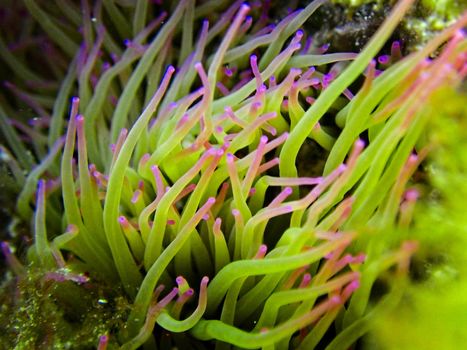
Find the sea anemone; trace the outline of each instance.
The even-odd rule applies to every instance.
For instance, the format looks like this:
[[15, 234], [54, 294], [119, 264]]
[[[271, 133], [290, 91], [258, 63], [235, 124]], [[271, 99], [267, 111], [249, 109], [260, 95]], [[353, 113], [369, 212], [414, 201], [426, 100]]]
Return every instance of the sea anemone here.
[[[84, 39], [80, 47], [74, 40], [75, 34], [38, 6], [35, 0], [24, 0], [27, 7], [57, 46], [68, 67], [57, 94], [52, 116], [32, 97], [8, 82], [10, 92], [32, 104], [45, 125], [32, 129], [19, 122], [12, 123], [26, 136], [26, 147], [1, 110], [1, 126], [9, 146], [9, 168], [24, 187], [17, 200], [17, 213], [25, 220], [33, 219], [34, 241], [28, 251], [26, 269], [12, 253], [7, 242], [2, 243], [4, 255], [19, 279], [27, 280], [30, 270], [39, 275], [39, 286], [59, 285], [51, 297], [77, 298], [96, 284], [112, 286], [128, 300], [124, 323], [104, 323], [94, 341], [100, 349], [119, 346], [123, 349], [138, 349], [141, 345], [178, 348], [313, 349], [348, 349], [397, 305], [410, 278], [410, 262], [420, 243], [410, 232], [415, 204], [422, 191], [414, 177], [431, 148], [424, 135], [427, 129], [429, 101], [445, 85], [459, 86], [466, 75], [466, 39], [462, 29], [467, 22], [466, 14], [416, 51], [402, 58], [399, 42], [394, 42], [386, 55], [379, 52], [413, 1], [401, 0], [360, 53], [325, 53], [326, 48], [313, 46], [312, 35], [300, 28], [325, 1], [316, 0], [271, 25], [261, 1], [250, 5], [237, 1], [224, 10], [217, 20], [207, 20], [225, 7], [222, 1], [209, 1], [195, 7], [195, 0], [181, 0], [168, 14], [159, 10], [159, 17], [148, 22], [147, 14], [159, 7], [146, 1], [97, 2], [91, 10], [86, 0], [80, 8], [64, 0], [61, 6], [80, 27]], [[56, 346], [47, 336], [36, 335], [26, 339], [18, 332], [16, 346]], [[62, 118], [70, 98], [74, 93], [67, 122]], [[18, 68], [23, 77], [35, 78], [27, 68]], [[322, 156], [318, 160], [309, 153], [311, 147]], [[27, 148], [35, 150], [36, 166]], [[68, 342], [62, 347], [81, 348]], [[27, 179], [19, 169], [28, 170]]]

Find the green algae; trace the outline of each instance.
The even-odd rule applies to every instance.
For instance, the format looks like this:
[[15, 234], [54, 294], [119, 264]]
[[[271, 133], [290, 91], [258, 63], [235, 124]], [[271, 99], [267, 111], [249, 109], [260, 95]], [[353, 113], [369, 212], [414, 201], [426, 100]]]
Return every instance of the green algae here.
[[[19, 277], [9, 276], [3, 283], [0, 290], [0, 343], [2, 349], [77, 349], [95, 349], [98, 343], [99, 337], [122, 327], [129, 311], [129, 304], [125, 297], [118, 293], [119, 289], [112, 288], [104, 283], [84, 283], [80, 284], [70, 280], [60, 281], [51, 278], [51, 271], [46, 272], [30, 267]], [[65, 276], [65, 271], [58, 271], [54, 277]], [[118, 343], [112, 337], [109, 346]]]

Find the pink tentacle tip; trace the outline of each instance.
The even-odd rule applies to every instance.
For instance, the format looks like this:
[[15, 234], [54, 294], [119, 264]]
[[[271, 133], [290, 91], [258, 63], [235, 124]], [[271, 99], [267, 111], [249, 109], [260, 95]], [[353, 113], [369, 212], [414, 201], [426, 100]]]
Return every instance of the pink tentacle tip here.
[[411, 254], [418, 250], [419, 244], [417, 241], [407, 241], [402, 244], [402, 249], [407, 252]]
[[324, 53], [329, 49], [330, 45], [329, 43], [322, 45], [319, 50], [319, 52], [323, 54]]
[[333, 74], [329, 74], [331, 73], [327, 74], [324, 74], [322, 78], [323, 85], [326, 85], [327, 86], [334, 78]]
[[362, 253], [361, 253], [356, 256], [353, 257], [351, 263], [354, 264], [360, 264], [365, 262], [366, 258], [366, 254]]
[[257, 61], [257, 56], [255, 55], [251, 55], [250, 58], [250, 64], [252, 65], [256, 65]]
[[312, 279], [312, 277], [310, 273], [305, 273], [303, 276], [299, 286], [299, 288], [306, 288], [310, 283]]
[[266, 255], [268, 247], [264, 244], [262, 244], [258, 249], [258, 250], [254, 258], [255, 259], [262, 259]]
[[[292, 44], [296, 44], [300, 42], [304, 34], [303, 30], [298, 30], [295, 34], [295, 35], [292, 39]], [[298, 48], [302, 47], [300, 46], [302, 45], [296, 45], [299, 46]]]
[[194, 293], [194, 289], [190, 288], [183, 294], [188, 297], [193, 296], [195, 292]]
[[[159, 174], [159, 169], [157, 165], [151, 165], [150, 170], [155, 174]], [[149, 154], [146, 154], [142, 156], [141, 161], [143, 161], [145, 162], [149, 160], [150, 156]]]
[[176, 70], [174, 66], [171, 65], [167, 68], [166, 73], [167, 74], [172, 75], [175, 71]]
[[331, 306], [336, 306], [342, 303], [342, 299], [341, 296], [336, 295], [334, 296], [333, 296], [329, 298], [329, 303], [330, 301]]
[[46, 188], [46, 181], [44, 179], [40, 179], [38, 182], [38, 192], [45, 192]]
[[107, 335], [101, 335], [99, 339], [98, 350], [106, 350], [108, 345], [109, 340], [109, 336]]
[[293, 190], [292, 187], [286, 187], [283, 192], [284, 192], [284, 194], [288, 195], [292, 194]]
[[82, 124], [81, 125], [84, 123], [84, 116], [80, 114], [78, 115], [77, 115], [75, 119], [77, 120], [75, 121], [79, 124], [78, 125]]
[[234, 155], [230, 153], [227, 153], [226, 158], [227, 163], [233, 163], [234, 161]]
[[240, 211], [238, 209], [234, 209], [230, 212], [232, 212], [232, 215], [236, 217], [240, 215]]
[[409, 165], [413, 165], [417, 163], [419, 156], [415, 154], [411, 154], [408, 159], [408, 163]]
[[177, 278], [176, 276], [176, 280], [175, 278], [177, 284], [180, 286], [181, 285], [187, 285], [187, 281], [185, 280], [183, 276], [178, 276]]
[[168, 219], [170, 220], [167, 220], [167, 225], [175, 225], [176, 223], [176, 221], [172, 219]]
[[177, 276], [179, 277], [175, 278], [175, 281], [180, 289], [181, 289], [188, 287], [188, 283], [184, 277], [182, 276]]
[[359, 279], [356, 279], [349, 283], [345, 288], [343, 293], [347, 299], [355, 290], [356, 290], [360, 287], [360, 283]]
[[77, 105], [78, 105], [80, 101], [79, 97], [73, 97], [72, 100], [72, 104]]
[[348, 287], [353, 291], [359, 288], [361, 284], [359, 279], [356, 279], [354, 280], [350, 283]]
[[365, 142], [361, 139], [357, 139], [354, 144], [354, 148], [357, 150], [362, 151], [365, 146]]
[[418, 190], [416, 189], [408, 189], [405, 194], [405, 198], [407, 201], [411, 201], [411, 202], [415, 201], [419, 198], [420, 194]]
[[120, 137], [126, 137], [128, 134], [128, 129], [126, 128], [122, 128], [120, 132]]
[[90, 174], [93, 175], [95, 174], [93, 173], [97, 171], [97, 169], [96, 164], [91, 163], [90, 165], [89, 163], [88, 169]]
[[309, 79], [313, 74], [316, 70], [317, 69], [313, 66], [308, 69], [308, 70], [303, 73], [302, 78], [303, 79]]
[[211, 205], [213, 205], [216, 201], [215, 197], [211, 197], [207, 200], [206, 204]]
[[161, 292], [165, 289], [165, 285], [162, 284], [158, 286], [153, 293], [153, 295], [156, 299], [158, 297]]
[[353, 256], [350, 254], [345, 255], [342, 259], [342, 263], [344, 264], [348, 264], [352, 262], [353, 260]]
[[129, 223], [125, 216], [119, 216], [118, 221], [120, 225], [124, 228], [128, 228], [129, 224]]
[[203, 66], [201, 62], [197, 62], [194, 64], [194, 68], [199, 72], [199, 71], [204, 70]]
[[383, 65], [385, 65], [389, 63], [390, 61], [390, 56], [388, 55], [383, 55], [379, 56], [377, 60], [379, 61], [377, 62]]
[[200, 286], [201, 284], [201, 288], [206, 287], [208, 285], [209, 281], [209, 277], [205, 276], [204, 276], [201, 281]]
[[368, 71], [374, 72], [375, 68], [377, 64], [377, 60], [373, 59], [372, 59], [369, 63], [367, 67], [367, 71], [366, 73], [370, 72]]
[[256, 101], [258, 102], [253, 102], [251, 106], [251, 108], [254, 112], [255, 111], [259, 110], [262, 105], [262, 102]]
[[73, 234], [77, 234], [79, 230], [77, 226], [73, 224], [69, 224], [66, 229], [66, 232], [69, 233]]
[[105, 61], [102, 65], [102, 72], [104, 72], [108, 70], [111, 66], [111, 64], [109, 62]]
[[250, 10], [250, 6], [246, 3], [243, 3], [240, 8], [239, 12], [243, 15], [244, 15]]
[[302, 75], [302, 70], [299, 68], [291, 68], [290, 71], [290, 75], [294, 77], [295, 79], [295, 77], [300, 75], [301, 73]]
[[232, 77], [234, 72], [233, 69], [232, 69], [228, 67], [224, 67], [224, 74], [228, 77]]

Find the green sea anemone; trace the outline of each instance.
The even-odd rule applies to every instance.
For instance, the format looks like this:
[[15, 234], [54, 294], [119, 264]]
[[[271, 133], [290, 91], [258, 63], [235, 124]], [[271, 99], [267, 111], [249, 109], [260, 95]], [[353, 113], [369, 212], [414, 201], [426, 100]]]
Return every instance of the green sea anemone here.
[[[272, 25], [266, 1], [248, 4], [208, 1], [183, 0], [163, 12], [161, 5], [145, 1], [99, 1], [91, 8], [86, 0], [79, 6], [67, 1], [42, 9], [35, 0], [25, 0], [26, 7], [60, 50], [55, 59], [64, 61], [68, 71], [61, 74], [54, 104], [43, 107], [47, 99], [25, 92], [14, 83], [7, 83], [8, 92], [29, 104], [41, 117], [30, 128], [8, 116], [11, 106], [0, 110], [2, 131], [9, 146], [3, 148], [9, 169], [22, 188], [15, 211], [24, 221], [33, 220], [33, 242], [28, 250], [26, 267], [15, 257], [6, 241], [1, 247], [20, 288], [37, 288], [54, 301], [48, 302], [24, 292], [22, 301], [31, 308], [15, 311], [21, 321], [31, 315], [33, 327], [19, 323], [8, 329], [11, 345], [20, 348], [104, 348], [255, 349], [348, 349], [391, 313], [401, 299], [410, 280], [410, 261], [424, 240], [412, 233], [414, 208], [424, 189], [415, 176], [432, 150], [426, 136], [430, 103], [445, 86], [459, 87], [466, 74], [466, 14], [419, 50], [402, 58], [399, 43], [394, 43], [389, 53], [380, 50], [413, 1], [401, 0], [360, 53], [325, 53], [326, 48], [313, 46], [311, 34], [300, 28], [326, 0], [315, 0], [300, 10], [293, 10]], [[13, 67], [19, 80], [41, 80], [1, 43], [2, 58]], [[81, 324], [90, 319], [98, 325], [88, 339], [66, 318], [78, 313]], [[113, 320], [107, 309], [81, 311], [78, 301], [107, 304], [110, 295], [116, 316]], [[59, 20], [64, 16], [81, 28], [83, 42], [79, 46], [76, 32]], [[47, 317], [33, 318], [45, 308], [50, 311], [56, 330], [46, 331]], [[71, 97], [69, 119], [64, 117]], [[27, 141], [20, 142], [19, 129]]]

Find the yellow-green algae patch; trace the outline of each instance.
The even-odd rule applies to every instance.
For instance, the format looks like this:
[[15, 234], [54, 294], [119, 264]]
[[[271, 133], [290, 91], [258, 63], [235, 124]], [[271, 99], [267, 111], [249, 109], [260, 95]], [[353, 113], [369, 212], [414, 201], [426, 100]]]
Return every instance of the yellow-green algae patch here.
[[[119, 292], [118, 288], [113, 288], [103, 283], [80, 283], [70, 280], [57, 280], [64, 276], [64, 271], [57, 271], [52, 275], [31, 267], [20, 277], [12, 277], [6, 280], [1, 287], [0, 294], [0, 349], [95, 349], [100, 337], [122, 327], [127, 316], [129, 305], [127, 301]], [[110, 339], [110, 345], [115, 340]]]

